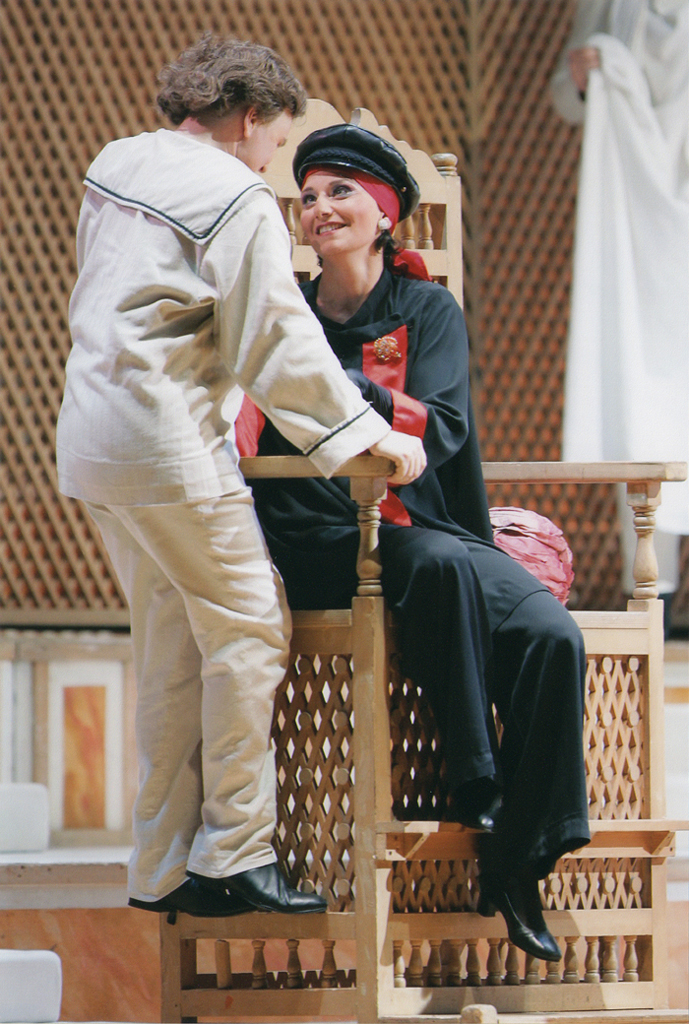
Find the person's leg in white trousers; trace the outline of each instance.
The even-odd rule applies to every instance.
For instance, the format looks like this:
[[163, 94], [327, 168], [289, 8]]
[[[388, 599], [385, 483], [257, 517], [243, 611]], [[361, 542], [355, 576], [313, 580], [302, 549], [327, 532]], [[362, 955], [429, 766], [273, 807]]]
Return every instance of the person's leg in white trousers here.
[[219, 879], [276, 861], [271, 842], [275, 826], [275, 762], [270, 737], [275, 692], [285, 673], [291, 624], [282, 584], [269, 559], [247, 487], [231, 494], [197, 503], [153, 506], [117, 506], [89, 505], [130, 605], [134, 661], [138, 684], [137, 735], [141, 785], [134, 809], [134, 849], [129, 874], [130, 895], [143, 900], [157, 900], [183, 883], [186, 869]]

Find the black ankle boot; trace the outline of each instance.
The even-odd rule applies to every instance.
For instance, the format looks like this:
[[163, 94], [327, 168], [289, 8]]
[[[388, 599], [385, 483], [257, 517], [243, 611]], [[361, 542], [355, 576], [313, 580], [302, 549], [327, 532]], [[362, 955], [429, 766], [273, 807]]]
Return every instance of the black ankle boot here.
[[506, 922], [509, 938], [512, 944], [534, 957], [547, 961], [558, 961], [562, 954], [557, 942], [548, 929], [544, 919], [537, 877], [528, 871], [514, 877], [482, 872], [479, 879], [480, 889], [478, 913], [485, 917], [494, 916], [496, 910], [500, 911]]

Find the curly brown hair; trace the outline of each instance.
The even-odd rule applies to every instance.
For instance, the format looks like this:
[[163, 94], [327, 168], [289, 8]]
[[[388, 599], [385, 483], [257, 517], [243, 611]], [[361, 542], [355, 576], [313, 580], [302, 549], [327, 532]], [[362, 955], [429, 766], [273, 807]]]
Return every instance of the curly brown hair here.
[[219, 37], [208, 32], [181, 53], [177, 60], [164, 66], [157, 79], [161, 87], [157, 97], [157, 108], [177, 126], [189, 116], [218, 118], [242, 110], [255, 109], [260, 120], [266, 123], [285, 111], [294, 117], [305, 113], [306, 93], [285, 60], [269, 48], [251, 42]]

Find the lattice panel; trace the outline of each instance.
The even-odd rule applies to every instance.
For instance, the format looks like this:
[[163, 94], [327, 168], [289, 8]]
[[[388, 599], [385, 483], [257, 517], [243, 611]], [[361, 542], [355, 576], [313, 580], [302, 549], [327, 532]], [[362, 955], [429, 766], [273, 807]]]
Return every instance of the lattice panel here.
[[648, 756], [644, 743], [645, 709], [644, 693], [647, 689], [646, 661], [636, 657], [589, 657], [586, 681], [586, 709], [584, 729], [584, 744], [586, 760], [586, 773], [589, 786], [589, 818], [594, 819], [638, 819], [644, 815], [646, 769]]
[[582, 858], [575, 861], [567, 859], [559, 862], [555, 871], [546, 879], [543, 889], [546, 908], [552, 910], [601, 910], [638, 909], [646, 905], [643, 897], [651, 894], [645, 891], [644, 878], [647, 873], [640, 859], [615, 859], [611, 860]]
[[393, 913], [439, 913], [444, 912], [475, 911], [478, 899], [478, 868], [475, 859], [454, 861], [417, 861], [395, 862], [392, 866], [390, 881], [393, 897]]
[[[68, 352], [67, 304], [75, 276], [74, 237], [85, 169], [108, 140], [159, 126], [153, 107], [156, 70], [205, 28], [262, 41], [286, 54], [309, 90], [347, 112], [362, 104], [372, 107], [402, 136], [429, 150], [458, 149], [458, 139], [465, 134], [465, 102], [446, 107], [445, 95], [466, 96], [462, 5], [427, 4], [427, 28], [420, 34], [414, 0], [381, 0], [377, 4], [335, 3], [326, 8], [317, 0], [237, 0], [229, 7], [220, 0], [182, 4], [181, 0], [114, 3], [109, 0], [10, 0], [2, 6], [0, 33], [3, 42], [6, 73], [2, 95], [5, 122], [3, 214], [11, 228], [4, 236], [2, 333], [9, 342], [1, 347], [0, 438], [3, 453], [0, 513], [4, 529], [0, 549], [0, 604], [6, 609], [37, 610], [74, 610], [125, 609], [124, 599], [110, 568], [97, 531], [76, 504], [58, 496], [54, 463], [54, 429], [63, 386], [63, 364]], [[342, 24], [358, 23], [346, 49], [340, 43]]]
[[[107, 140], [159, 126], [153, 107], [156, 70], [205, 28], [262, 41], [285, 53], [311, 94], [326, 99], [345, 115], [362, 104], [415, 148], [458, 153], [464, 193], [465, 302], [479, 375], [475, 387], [486, 459], [558, 458], [573, 216], [579, 134], [551, 111], [546, 85], [569, 26], [573, 0], [387, 0], [278, 0], [194, 0], [123, 0], [6, 0], [0, 11], [4, 63], [3, 252], [0, 367], [1, 494], [0, 603], [7, 613], [64, 610], [78, 614], [101, 609], [120, 613], [125, 606], [96, 531], [78, 506], [57, 494], [54, 461], [54, 425], [62, 393], [64, 360], [68, 352], [67, 305], [75, 275], [74, 234], [85, 169]], [[571, 607], [614, 607], [620, 603], [615, 501], [611, 487], [490, 496], [493, 503], [534, 505], [563, 525], [574, 550], [577, 577]], [[674, 604], [675, 621], [686, 620], [689, 606], [685, 543], [683, 584]]]
[[399, 656], [393, 656], [391, 665], [392, 673], [390, 704], [392, 775], [392, 809], [394, 817], [400, 820], [437, 820], [443, 816], [448, 796], [444, 785], [445, 768], [440, 737], [431, 707], [412, 681], [404, 678], [399, 668]]
[[278, 821], [274, 843], [278, 857], [294, 885], [303, 881], [301, 889], [331, 893], [336, 900], [331, 909], [350, 910], [353, 884], [352, 731], [352, 676], [349, 658], [344, 656], [309, 658], [298, 654], [292, 661], [276, 696], [273, 735], [276, 751], [278, 806]]
[[[644, 815], [648, 755], [644, 741], [646, 722], [644, 689], [647, 685], [647, 659], [633, 656], [614, 657], [589, 654], [587, 662], [584, 737], [585, 765], [589, 788], [589, 815], [591, 819], [637, 820]], [[436, 820], [443, 817], [447, 799], [442, 744], [431, 708], [421, 692], [411, 680], [403, 678], [395, 661], [393, 668], [390, 702], [391, 713], [393, 812], [399, 820]]]
[[[278, 826], [275, 843], [278, 856], [292, 879], [334, 894], [338, 910], [350, 909], [354, 890], [353, 853], [351, 664], [348, 656], [307, 657], [296, 654], [277, 696], [273, 735], [278, 769]], [[589, 656], [586, 679], [586, 710], [583, 739], [591, 819], [638, 820], [644, 813], [646, 766], [644, 688], [647, 684], [645, 659], [633, 656]], [[446, 799], [442, 747], [433, 713], [420, 690], [400, 673], [398, 656], [391, 657], [390, 695], [392, 792], [392, 813], [398, 820], [442, 820]], [[575, 863], [563, 858], [545, 884], [544, 895], [550, 909], [617, 909], [641, 906], [643, 879], [640, 861], [583, 860]], [[394, 865], [391, 882], [395, 912], [446, 912], [476, 910], [476, 866], [474, 861], [434, 862], [413, 861]]]
[[[540, 885], [544, 908], [548, 910], [613, 910], [642, 908], [645, 904], [644, 867], [642, 861], [635, 859], [568, 859], [560, 860], [554, 870]], [[420, 861], [398, 862], [393, 865], [391, 876], [394, 913], [441, 913], [475, 912], [480, 889], [476, 861]]]

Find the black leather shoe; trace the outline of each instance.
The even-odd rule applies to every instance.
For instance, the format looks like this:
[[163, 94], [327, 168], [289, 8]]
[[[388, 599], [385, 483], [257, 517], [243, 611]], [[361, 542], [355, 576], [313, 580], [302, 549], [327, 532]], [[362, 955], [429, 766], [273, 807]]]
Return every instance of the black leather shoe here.
[[255, 908], [240, 896], [220, 889], [211, 890], [201, 885], [195, 878], [188, 878], [182, 885], [161, 899], [150, 902], [130, 898], [128, 902], [129, 906], [144, 910], [172, 915], [178, 912], [201, 917], [223, 917], [252, 912]]
[[561, 959], [562, 954], [557, 942], [544, 921], [537, 880], [534, 875], [503, 879], [498, 876], [481, 874], [480, 879], [480, 897], [477, 912], [485, 917], [494, 916], [496, 909], [501, 912], [507, 925], [509, 940], [516, 946], [535, 958], [554, 962]]
[[322, 913], [327, 909], [327, 903], [324, 898], [314, 893], [303, 893], [290, 887], [280, 873], [277, 865], [273, 863], [224, 878], [212, 878], [188, 872], [189, 876], [211, 891], [225, 890], [233, 896], [238, 896], [255, 909], [274, 912], [295, 914], [302, 913]]

